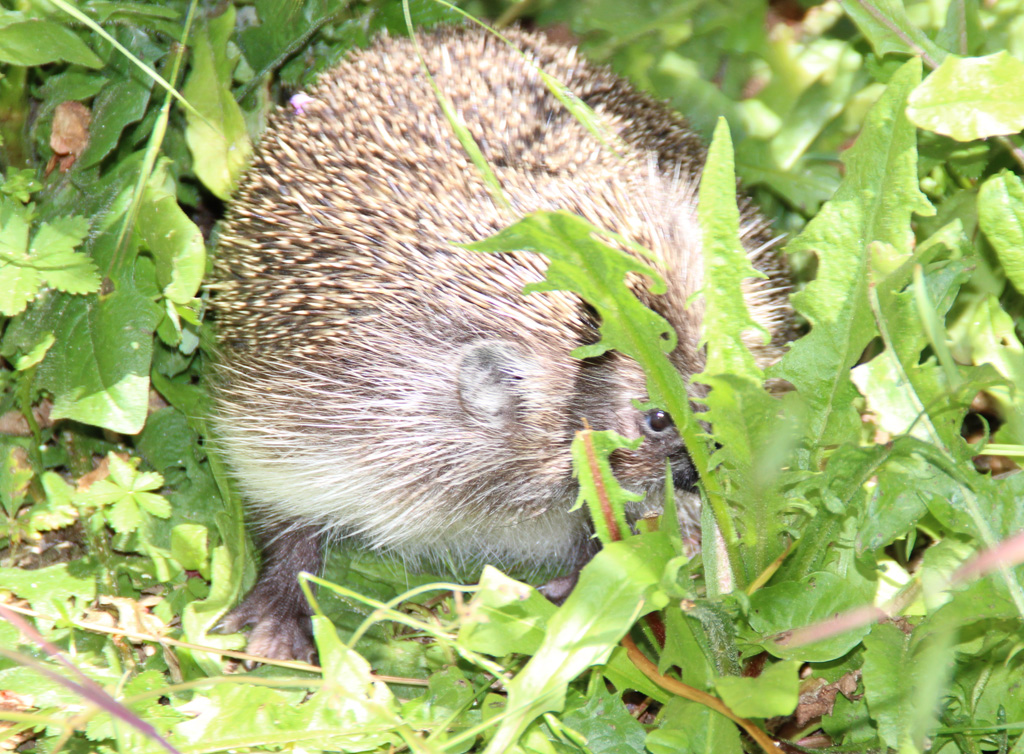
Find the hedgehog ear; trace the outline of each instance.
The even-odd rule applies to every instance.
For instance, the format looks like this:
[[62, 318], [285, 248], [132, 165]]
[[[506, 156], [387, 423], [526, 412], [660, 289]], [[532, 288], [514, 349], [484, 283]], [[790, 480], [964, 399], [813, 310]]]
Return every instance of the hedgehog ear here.
[[514, 422], [519, 407], [532, 375], [538, 373], [539, 368], [535, 360], [524, 354], [512, 344], [502, 341], [482, 341], [470, 345], [463, 352], [459, 365], [457, 381], [460, 405], [470, 417], [482, 423], [502, 427]]

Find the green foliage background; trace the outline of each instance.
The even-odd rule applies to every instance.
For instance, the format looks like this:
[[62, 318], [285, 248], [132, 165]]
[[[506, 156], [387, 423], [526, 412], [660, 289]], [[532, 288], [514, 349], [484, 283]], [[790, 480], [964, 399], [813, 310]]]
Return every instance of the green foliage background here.
[[[1, 734], [25, 751], [215, 751], [289, 748], [308, 751], [755, 752], [754, 726], [803, 750], [1024, 753], [1023, 476], [993, 476], [1024, 447], [1022, 308], [1024, 252], [1024, 1], [848, 0], [815, 4], [750, 0], [468, 2], [469, 14], [569, 30], [584, 50], [680, 110], [713, 145], [699, 200], [706, 255], [707, 425], [695, 422], [678, 376], [665, 372], [656, 323], [632, 310], [611, 250], [590, 276], [579, 275], [572, 255], [596, 245], [588, 228], [560, 214], [528, 218], [480, 248], [540, 248], [553, 261], [550, 284], [610, 296], [603, 341], [640, 359], [649, 374], [652, 400], [677, 417], [702, 475], [704, 551], [693, 557], [672, 515], [601, 551], [561, 609], [494, 569], [485, 571], [479, 590], [452, 585], [460, 598], [438, 603], [435, 578], [349, 551], [334, 558], [322, 583], [315, 626], [323, 669], [270, 667], [228, 677], [220, 651], [240, 650], [245, 638], [208, 633], [255, 576], [241, 506], [218, 459], [203, 446], [209, 412], [202, 379], [209, 328], [201, 322], [209, 236], [274, 106], [380, 32], [408, 33], [400, 3], [281, 0], [218, 3], [4, 0], [0, 4], [0, 131], [3, 165], [0, 205], [0, 585], [0, 718], [12, 724]], [[742, 342], [750, 324], [737, 293], [735, 174], [747, 185], [784, 239], [799, 289], [792, 299], [807, 332], [767, 374], [758, 371]], [[88, 143], [61, 167], [50, 164], [70, 101], [91, 113]], [[413, 2], [415, 25], [459, 21], [459, 14], [434, 2]], [[582, 465], [582, 487], [590, 505], [606, 467]], [[626, 635], [652, 663], [645, 674], [620, 642]], [[779, 397], [764, 391], [765, 379], [793, 386]], [[590, 435], [599, 456], [617, 441]]]

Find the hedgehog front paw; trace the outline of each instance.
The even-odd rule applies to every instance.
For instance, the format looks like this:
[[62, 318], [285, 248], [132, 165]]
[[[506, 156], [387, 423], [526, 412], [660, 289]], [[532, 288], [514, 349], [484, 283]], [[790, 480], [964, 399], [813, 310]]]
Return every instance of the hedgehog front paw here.
[[[220, 633], [236, 633], [245, 627], [252, 626], [246, 649], [246, 653], [263, 658], [278, 660], [296, 660], [317, 664], [317, 653], [313, 638], [310, 617], [306, 609], [301, 609], [295, 605], [293, 600], [281, 600], [268, 597], [254, 590], [241, 604], [229, 613], [213, 629]], [[253, 668], [256, 662], [248, 661], [244, 664], [248, 670]]]

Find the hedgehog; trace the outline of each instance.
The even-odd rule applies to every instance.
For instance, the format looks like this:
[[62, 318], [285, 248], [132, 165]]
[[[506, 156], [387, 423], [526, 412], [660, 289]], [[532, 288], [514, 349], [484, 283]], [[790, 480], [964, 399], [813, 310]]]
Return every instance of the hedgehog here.
[[[700, 306], [689, 301], [702, 285], [701, 234], [696, 215], [696, 188], [707, 151], [683, 118], [609, 71], [581, 60], [574, 49], [525, 31], [507, 33], [512, 46], [483, 31], [455, 26], [408, 38], [382, 37], [322, 77], [311, 91], [274, 114], [219, 232], [212, 301], [220, 341], [215, 374], [216, 439], [264, 538], [262, 570], [249, 595], [218, 626], [225, 633], [251, 626], [247, 651], [273, 659], [315, 659], [309, 609], [296, 575], [320, 569], [325, 545], [341, 540], [397, 557], [413, 568], [439, 565], [464, 573], [488, 563], [523, 574], [549, 573], [548, 596], [560, 600], [596, 547], [586, 511], [573, 509], [577, 494], [569, 445], [583, 425], [644, 440], [635, 451], [615, 451], [612, 468], [625, 488], [644, 494], [643, 511], [663, 507], [667, 459], [677, 491], [693, 490], [696, 474], [668, 413], [637, 407], [647, 399], [644, 374], [635, 362], [613, 351], [594, 359], [574, 359], [572, 349], [598, 340], [594, 310], [570, 292], [522, 293], [545, 275], [545, 259], [529, 253], [481, 254], [464, 248], [536, 210], [568, 210], [651, 251], [669, 288], [659, 296], [638, 285], [641, 300], [675, 327], [679, 344], [669, 358], [685, 378], [701, 372]], [[744, 295], [755, 321], [773, 337], [749, 342], [762, 365], [778, 358], [790, 324], [785, 266], [775, 252], [769, 225], [741, 195], [742, 240], [755, 267], [766, 277], [745, 282]], [[493, 169], [508, 203], [498, 202], [444, 115], [424, 65]], [[542, 70], [594, 111], [607, 139], [587, 129], [545, 85]], [[695, 504], [684, 501], [680, 516], [693, 529], [698, 522]]]

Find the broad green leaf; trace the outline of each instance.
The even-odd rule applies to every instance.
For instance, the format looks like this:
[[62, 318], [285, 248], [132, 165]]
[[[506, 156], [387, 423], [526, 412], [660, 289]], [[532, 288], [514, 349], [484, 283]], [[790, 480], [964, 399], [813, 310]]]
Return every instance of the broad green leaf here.
[[174, 181], [169, 172], [169, 162], [161, 161], [157, 166], [146, 187], [136, 223], [137, 230], [156, 260], [157, 281], [165, 297], [177, 304], [187, 304], [195, 297], [205, 272], [206, 262], [205, 247], [201, 232], [178, 205]]
[[880, 57], [890, 53], [926, 56], [930, 64], [938, 64], [946, 57], [947, 52], [936, 45], [908, 16], [902, 0], [840, 0], [843, 9], [852, 18]]
[[309, 30], [316, 27], [327, 13], [337, 10], [335, 0], [312, 0], [302, 3], [295, 3], [290, 0], [257, 0], [253, 3], [260, 23], [248, 25], [238, 36], [247, 61], [259, 76], [272, 69], [273, 65], [293, 52], [295, 43], [309, 35]]
[[34, 570], [26, 570], [18, 568], [0, 568], [0, 581], [4, 589], [26, 600], [42, 613], [52, 615], [57, 615], [68, 609], [68, 601], [74, 599], [83, 607], [95, 598], [97, 591], [97, 579], [98, 573], [77, 567], [75, 563], [63, 563]]
[[643, 750], [646, 730], [630, 713], [620, 694], [612, 694], [603, 684], [599, 684], [594, 693], [589, 696], [584, 704], [562, 716], [562, 723], [585, 737], [588, 750], [594, 754], [618, 754], [622, 752], [639, 752]]
[[799, 670], [802, 662], [793, 660], [772, 663], [757, 677], [725, 676], [714, 678], [714, 686], [723, 702], [738, 716], [764, 718], [789, 715], [796, 709], [799, 693]]
[[205, 578], [210, 579], [209, 530], [204, 526], [192, 524], [178, 524], [171, 532], [171, 553], [175, 560], [180, 564], [183, 569], [199, 571]]
[[1004, 51], [989, 56], [970, 58], [947, 57], [937, 69], [914, 90], [908, 100], [907, 117], [920, 128], [948, 136], [959, 141], [968, 141], [1002, 135], [1012, 135], [1024, 130], [1024, 96], [1021, 92], [1020, 83], [1024, 78], [1024, 63]]
[[865, 654], [864, 681], [866, 698], [872, 718], [878, 726], [881, 739], [892, 748], [898, 748], [903, 732], [901, 722], [909, 712], [908, 706], [912, 704], [914, 674], [911, 669], [914, 663], [910, 634], [891, 622], [874, 626], [870, 636], [864, 638]]
[[53, 418], [67, 418], [129, 434], [136, 434], [142, 427], [147, 413], [149, 397], [149, 371], [152, 349], [152, 334], [159, 317], [159, 311], [149, 299], [125, 286], [102, 298], [73, 297], [67, 294], [51, 294], [35, 314], [51, 326], [59, 344], [52, 347], [39, 367], [37, 382], [54, 396]]
[[872, 241], [888, 242], [899, 254], [908, 254], [912, 248], [911, 215], [933, 213], [933, 209], [918, 187], [915, 130], [903, 114], [907, 96], [920, 79], [921, 63], [916, 58], [903, 65], [891, 79], [885, 93], [871, 111], [856, 144], [844, 155], [848, 173], [834, 196], [789, 246], [789, 252], [810, 251], [818, 254], [818, 277], [792, 299], [794, 307], [812, 323], [811, 333], [794, 343], [782, 361], [768, 375], [789, 380], [801, 392], [810, 412], [805, 419], [814, 447], [856, 438], [861, 422], [853, 404], [857, 394], [848, 374], [876, 332], [867, 298], [868, 272], [868, 248]]
[[20, 19], [20, 15], [4, 10], [0, 16], [0, 61], [17, 66], [38, 66], [59, 61], [63, 61], [91, 68], [100, 68], [104, 65], [103, 60], [90, 49], [74, 31], [57, 23], [40, 19]]
[[675, 697], [666, 704], [660, 716], [663, 724], [649, 733], [646, 742], [646, 749], [652, 754], [740, 754], [745, 751], [741, 741], [739, 729], [731, 720], [701, 704]]
[[[979, 221], [987, 239], [998, 255], [1004, 271], [1018, 292], [1024, 292], [1024, 182], [1021, 177], [1005, 170], [985, 181], [978, 193], [977, 205]], [[1018, 92], [1018, 99], [1024, 109], [1024, 96]]]
[[[150, 100], [153, 83], [149, 77], [140, 74], [134, 63], [126, 58], [120, 51], [113, 50], [104, 42], [107, 51], [107, 62], [105, 67], [106, 83], [93, 100], [90, 107], [92, 117], [90, 125], [88, 145], [76, 163], [76, 170], [96, 166], [116, 149], [125, 131], [130, 125], [139, 121], [145, 116]], [[114, 32], [120, 40], [131, 52], [145, 57], [145, 37], [126, 29]]]
[[919, 632], [907, 624], [887, 623], [876, 624], [864, 641], [864, 655], [863, 680], [868, 708], [872, 719], [878, 728], [880, 738], [890, 747], [902, 752], [925, 751], [925, 738], [932, 734], [936, 722], [938, 702], [942, 697], [951, 665], [950, 631], [936, 632], [919, 639]]
[[232, 76], [237, 60], [229, 57], [228, 41], [233, 31], [235, 14], [234, 6], [228, 6], [227, 10], [219, 16], [211, 18], [198, 27], [192, 38], [193, 50], [192, 70], [182, 92], [203, 118], [188, 113], [185, 136], [193, 157], [193, 168], [206, 187], [218, 197], [225, 200], [229, 199], [248, 161], [252, 149], [242, 112], [231, 91]]
[[[788, 581], [760, 589], [751, 597], [749, 620], [751, 626], [761, 637], [759, 644], [768, 652], [778, 658], [817, 662], [823, 662], [837, 659], [856, 646], [870, 629], [870, 623], [861, 621], [851, 627], [839, 622], [842, 616], [858, 608], [870, 607], [875, 591], [875, 581], [861, 576], [852, 568], [846, 578], [827, 572], [814, 573], [798, 581]], [[809, 628], [821, 629], [825, 638], [793, 647], [794, 640], [802, 637], [794, 630]], [[835, 631], [828, 625], [834, 622]]]
[[478, 652], [499, 655], [512, 651], [527, 654], [535, 653], [543, 640], [548, 623], [556, 608], [552, 603], [525, 584], [516, 581], [490, 566], [485, 566], [480, 578], [480, 587], [469, 604], [458, 638], [459, 645]]
[[564, 604], [550, 620], [545, 638], [533, 658], [506, 686], [509, 695], [507, 714], [485, 751], [492, 754], [505, 751], [539, 715], [563, 709], [567, 684], [589, 667], [604, 662], [645, 607], [644, 594], [658, 583], [661, 575], [659, 563], [667, 562], [673, 553], [665, 535], [647, 535], [609, 544], [581, 571], [578, 583]]

